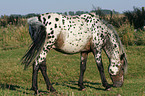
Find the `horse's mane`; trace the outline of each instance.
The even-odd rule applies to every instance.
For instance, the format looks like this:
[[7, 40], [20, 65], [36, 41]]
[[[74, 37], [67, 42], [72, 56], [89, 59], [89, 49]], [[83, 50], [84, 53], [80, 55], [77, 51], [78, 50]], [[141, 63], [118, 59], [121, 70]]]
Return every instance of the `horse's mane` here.
[[107, 21], [103, 20], [101, 20], [107, 27], [110, 31], [111, 29], [112, 34], [114, 35], [116, 40], [119, 45], [121, 53], [125, 53], [122, 42], [121, 41], [118, 34], [113, 25], [108, 23]]

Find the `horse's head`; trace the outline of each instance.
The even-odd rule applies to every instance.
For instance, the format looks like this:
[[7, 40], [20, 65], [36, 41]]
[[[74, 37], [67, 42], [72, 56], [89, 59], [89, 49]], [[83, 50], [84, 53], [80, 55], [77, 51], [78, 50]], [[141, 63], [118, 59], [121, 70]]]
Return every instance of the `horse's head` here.
[[125, 55], [125, 53], [121, 54], [121, 55], [119, 59], [121, 59], [117, 62], [115, 62], [119, 64], [115, 64], [113, 65], [111, 64], [109, 68], [110, 77], [111, 77], [113, 84], [114, 87], [121, 87], [123, 85], [124, 79], [124, 74], [126, 73], [127, 69], [127, 61]]
[[119, 37], [116, 30], [115, 29], [112, 25], [109, 24], [107, 25], [108, 29], [108, 33], [105, 40], [103, 48], [105, 52], [109, 59], [110, 63], [109, 69], [109, 73], [113, 83], [113, 86], [117, 87], [121, 87], [123, 85], [124, 81], [124, 75], [127, 71], [127, 61], [125, 52], [122, 44], [120, 39], [119, 38]]

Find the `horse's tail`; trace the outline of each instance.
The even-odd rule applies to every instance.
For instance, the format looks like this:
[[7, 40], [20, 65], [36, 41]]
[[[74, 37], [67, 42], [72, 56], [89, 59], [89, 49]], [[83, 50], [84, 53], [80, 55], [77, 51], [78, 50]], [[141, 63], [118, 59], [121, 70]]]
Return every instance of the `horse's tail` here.
[[40, 52], [42, 49], [44, 45], [46, 37], [46, 29], [44, 25], [40, 22], [39, 22], [37, 17], [33, 17], [33, 18], [28, 19], [29, 28], [29, 32], [31, 37], [33, 41], [29, 47], [28, 51], [26, 53], [22, 58], [21, 60], [22, 64], [25, 64], [24, 70], [25, 69], [33, 62], [36, 57], [37, 59], [37, 57], [40, 53]]

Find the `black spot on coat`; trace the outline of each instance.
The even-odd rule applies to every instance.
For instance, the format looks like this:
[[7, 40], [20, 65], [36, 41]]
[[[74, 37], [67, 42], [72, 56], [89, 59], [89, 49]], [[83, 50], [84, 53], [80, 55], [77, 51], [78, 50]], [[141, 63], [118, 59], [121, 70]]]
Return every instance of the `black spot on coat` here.
[[46, 20], [45, 16], [44, 18], [43, 16], [43, 24], [45, 24]]
[[57, 28], [57, 24], [55, 24], [55, 28]]
[[55, 21], [59, 21], [59, 19], [57, 18], [55, 18]]
[[49, 20], [51, 17], [51, 15], [49, 15], [48, 18]]

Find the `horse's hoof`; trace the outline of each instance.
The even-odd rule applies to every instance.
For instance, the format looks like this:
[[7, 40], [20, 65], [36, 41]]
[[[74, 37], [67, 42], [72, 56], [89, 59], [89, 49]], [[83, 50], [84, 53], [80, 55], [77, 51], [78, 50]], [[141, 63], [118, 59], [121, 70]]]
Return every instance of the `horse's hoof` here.
[[34, 90], [33, 86], [32, 88], [31, 86], [30, 90]]
[[53, 93], [57, 92], [53, 87], [51, 90], [50, 88], [50, 92], [55, 92]]
[[47, 87], [47, 90], [50, 92], [56, 92], [56, 91], [52, 86], [51, 88]]
[[35, 95], [40, 95], [39, 91], [37, 91], [39, 90], [35, 91]]
[[81, 90], [83, 91], [87, 90], [85, 89], [85, 88]]
[[117, 94], [117, 96], [122, 96], [119, 94]]
[[112, 88], [106, 88], [108, 89], [104, 89], [107, 91], [113, 91]]
[[87, 89], [85, 88], [80, 88], [79, 91], [85, 91]]

